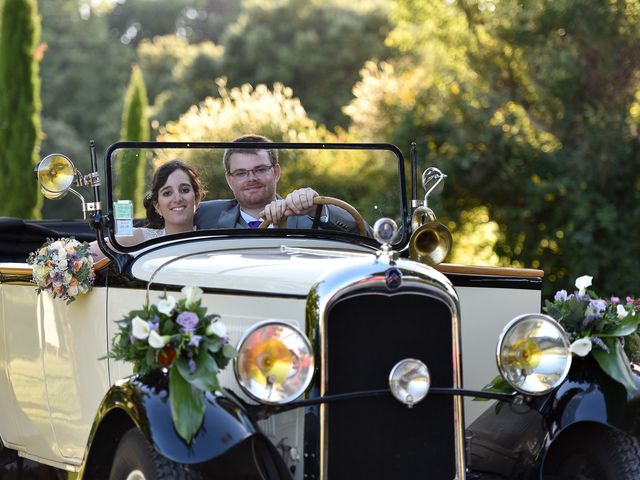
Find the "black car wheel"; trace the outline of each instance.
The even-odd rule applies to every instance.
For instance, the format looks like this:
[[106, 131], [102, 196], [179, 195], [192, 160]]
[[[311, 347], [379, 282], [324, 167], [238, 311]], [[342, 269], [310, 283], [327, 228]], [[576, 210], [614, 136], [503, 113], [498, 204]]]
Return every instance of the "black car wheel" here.
[[548, 474], [543, 477], [547, 480], [555, 479], [572, 480], [635, 480], [640, 478], [640, 442], [636, 438], [621, 432], [613, 430], [608, 430], [597, 435], [591, 434], [580, 437], [574, 436], [570, 442], [565, 442], [561, 449], [555, 451], [545, 470]]
[[174, 462], [158, 454], [139, 431], [135, 428], [128, 431], [120, 441], [115, 456], [109, 479], [114, 480], [201, 480], [201, 475], [193, 470], [190, 466]]

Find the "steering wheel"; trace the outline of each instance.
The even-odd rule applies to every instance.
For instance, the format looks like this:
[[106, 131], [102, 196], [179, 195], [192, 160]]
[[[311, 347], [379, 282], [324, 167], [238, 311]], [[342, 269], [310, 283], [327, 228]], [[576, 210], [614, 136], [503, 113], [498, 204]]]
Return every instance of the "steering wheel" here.
[[[313, 198], [313, 204], [317, 206], [317, 212], [316, 217], [319, 217], [318, 213], [319, 213], [323, 205], [333, 205], [343, 209], [349, 213], [355, 221], [360, 235], [367, 236], [367, 230], [365, 222], [362, 216], [355, 208], [345, 201], [333, 197], [317, 196]], [[259, 226], [258, 228], [263, 229], [268, 227], [272, 222], [265, 220]], [[312, 228], [317, 228], [317, 223], [315, 220]]]

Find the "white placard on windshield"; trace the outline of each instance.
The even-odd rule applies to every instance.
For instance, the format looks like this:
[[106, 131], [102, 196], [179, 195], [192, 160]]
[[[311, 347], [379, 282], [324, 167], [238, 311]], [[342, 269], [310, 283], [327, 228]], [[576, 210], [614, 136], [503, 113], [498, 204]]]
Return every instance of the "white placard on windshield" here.
[[119, 236], [133, 236], [133, 208], [131, 200], [119, 200], [113, 203], [114, 220], [115, 228], [115, 234]]

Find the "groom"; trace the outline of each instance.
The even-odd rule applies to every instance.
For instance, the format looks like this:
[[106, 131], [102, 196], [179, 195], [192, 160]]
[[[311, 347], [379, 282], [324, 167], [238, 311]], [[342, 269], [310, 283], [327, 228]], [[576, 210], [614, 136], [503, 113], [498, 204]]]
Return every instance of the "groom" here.
[[[196, 229], [255, 228], [265, 219], [276, 225], [286, 222], [286, 228], [312, 228], [313, 219], [309, 215], [315, 213], [317, 207], [311, 202], [319, 194], [311, 188], [302, 188], [292, 192], [283, 199], [276, 195], [276, 186], [281, 174], [277, 149], [269, 149], [267, 144], [272, 142], [268, 138], [257, 135], [244, 135], [232, 141], [236, 143], [265, 143], [265, 149], [243, 148], [241, 144], [236, 148], [224, 150], [223, 161], [226, 180], [235, 197], [233, 200], [214, 200], [202, 202], [195, 216]], [[319, 224], [320, 228], [357, 233], [356, 223], [347, 212], [337, 207], [324, 205]]]

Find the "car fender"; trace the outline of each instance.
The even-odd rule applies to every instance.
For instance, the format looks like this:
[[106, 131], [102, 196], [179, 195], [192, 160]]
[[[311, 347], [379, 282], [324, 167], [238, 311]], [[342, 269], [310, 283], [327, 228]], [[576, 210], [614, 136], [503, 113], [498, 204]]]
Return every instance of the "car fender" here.
[[[550, 408], [548, 416], [549, 422], [549, 429], [552, 439], [573, 424], [581, 422], [593, 422], [611, 426], [627, 433], [637, 436], [640, 431], [640, 393], [627, 392], [624, 386], [603, 372], [594, 360], [589, 357], [582, 359], [574, 359], [574, 364], [569, 375], [563, 384], [554, 392], [551, 400], [548, 404]], [[636, 373], [632, 373], [637, 388], [640, 392], [640, 378]]]
[[172, 421], [168, 393], [168, 378], [165, 372], [159, 372], [142, 377], [137, 375], [123, 379], [111, 387], [103, 399], [95, 419], [89, 439], [89, 456], [84, 464], [93, 464], [104, 463], [104, 459], [97, 456], [109, 456], [108, 452], [114, 452], [120, 437], [127, 430], [134, 427], [138, 428], [157, 452], [173, 461], [180, 463], [203, 463], [219, 457], [252, 436], [263, 436], [257, 427], [238, 403], [222, 393], [207, 392], [205, 396], [205, 413], [202, 426], [189, 445], [177, 434]]
[[[524, 478], [526, 472], [537, 472], [542, 476], [544, 463], [556, 452], [561, 452], [564, 444], [581, 435], [593, 434], [597, 435], [606, 429], [616, 429], [637, 437], [640, 431], [640, 395], [627, 393], [624, 387], [603, 372], [592, 358], [576, 359], [567, 378], [555, 391], [540, 397], [530, 397], [525, 401], [512, 404], [499, 402], [484, 412], [467, 430], [467, 436], [470, 440], [470, 465], [473, 471], [489, 472], [509, 478]], [[640, 377], [634, 374], [634, 379], [640, 390]]]

